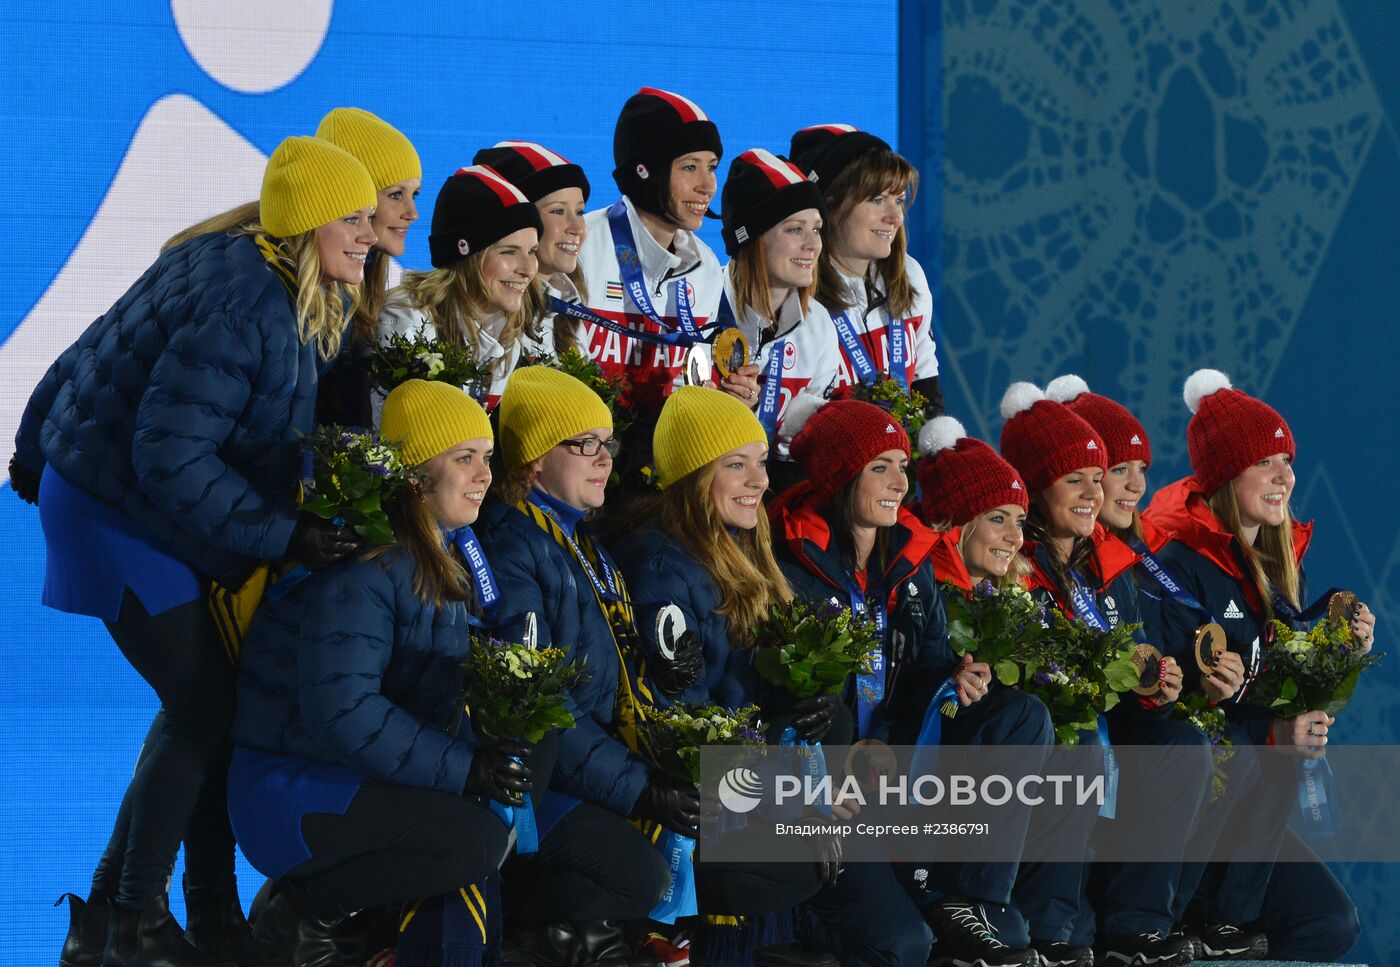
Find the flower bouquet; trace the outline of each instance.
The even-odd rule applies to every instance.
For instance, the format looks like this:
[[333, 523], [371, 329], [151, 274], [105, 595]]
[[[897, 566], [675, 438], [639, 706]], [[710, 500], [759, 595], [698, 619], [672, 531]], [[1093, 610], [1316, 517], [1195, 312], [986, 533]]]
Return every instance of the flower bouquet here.
[[475, 644], [468, 660], [467, 704], [473, 726], [491, 738], [520, 740], [530, 743], [539, 742], [549, 730], [574, 727], [575, 720], [567, 705], [566, 694], [587, 678], [587, 671], [576, 663], [566, 662], [566, 651], [558, 648], [532, 648], [523, 644], [508, 644], [493, 639]]
[[872, 670], [871, 653], [880, 645], [878, 633], [872, 621], [853, 615], [851, 610], [828, 601], [816, 603], [794, 597], [790, 602], [772, 606], [768, 617], [754, 628], [754, 666], [761, 676], [799, 699], [839, 692], [851, 675], [871, 674]]
[[[990, 666], [997, 681], [1005, 686], [1019, 688], [1039, 697], [1049, 709], [1059, 744], [1077, 746], [1080, 730], [1096, 730], [1098, 716], [1115, 707], [1121, 694], [1138, 685], [1139, 673], [1131, 658], [1136, 646], [1131, 633], [1139, 626], [1125, 625], [1103, 633], [1081, 622], [1070, 621], [1058, 609], [1040, 604], [1020, 585], [999, 589], [984, 581], [968, 592], [949, 584], [944, 585], [950, 645], [957, 655], [971, 655]], [[957, 705], [949, 702], [942, 711], [951, 717], [957, 711]]]
[[445, 382], [462, 388], [475, 398], [479, 397], [491, 378], [492, 366], [479, 362], [468, 347], [428, 336], [425, 323], [421, 323], [413, 334], [398, 332], [391, 333], [382, 340], [371, 357], [370, 368], [375, 383], [386, 393], [410, 378]]
[[733, 710], [717, 705], [693, 705], [678, 703], [663, 709], [650, 710], [639, 726], [646, 734], [647, 744], [656, 766], [672, 778], [698, 785], [700, 780], [700, 751], [703, 746], [764, 746], [764, 740], [758, 720], [759, 710], [758, 706], [746, 706]]
[[1276, 620], [1271, 625], [1272, 636], [1263, 656], [1263, 668], [1245, 697], [1248, 703], [1270, 709], [1279, 717], [1293, 717], [1309, 711], [1322, 711], [1333, 717], [1347, 705], [1362, 671], [1378, 663], [1382, 655], [1362, 651], [1356, 644], [1344, 619], [1324, 618], [1304, 633]]
[[336, 520], [353, 528], [359, 536], [372, 543], [386, 544], [394, 542], [394, 535], [382, 503], [409, 482], [422, 480], [421, 471], [404, 465], [398, 444], [379, 440], [376, 435], [327, 424], [304, 439], [304, 461], [299, 504], [301, 509], [327, 520]]
[[1204, 694], [1197, 692], [1181, 699], [1172, 706], [1171, 714], [1177, 720], [1186, 722], [1200, 729], [1211, 742], [1213, 759], [1212, 789], [1211, 802], [1216, 801], [1224, 796], [1226, 789], [1226, 775], [1222, 766], [1236, 755], [1231, 741], [1226, 734], [1227, 717], [1224, 709], [1212, 705]]

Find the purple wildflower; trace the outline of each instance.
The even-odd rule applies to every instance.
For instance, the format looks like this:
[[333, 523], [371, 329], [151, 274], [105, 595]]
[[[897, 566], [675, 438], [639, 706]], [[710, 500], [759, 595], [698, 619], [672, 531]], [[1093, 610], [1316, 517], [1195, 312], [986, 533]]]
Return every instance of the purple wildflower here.
[[391, 476], [391, 471], [388, 467], [378, 463], [370, 463], [365, 467], [366, 471], [372, 475], [384, 478]]
[[1032, 677], [1032, 681], [1037, 685], [1043, 687], [1049, 686], [1052, 680], [1050, 674], [1044, 671], [1037, 671]]

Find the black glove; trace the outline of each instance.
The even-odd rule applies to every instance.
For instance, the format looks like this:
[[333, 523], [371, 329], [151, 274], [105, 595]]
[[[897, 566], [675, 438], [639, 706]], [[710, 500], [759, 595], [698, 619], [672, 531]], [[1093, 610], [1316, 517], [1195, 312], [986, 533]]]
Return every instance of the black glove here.
[[[808, 842], [815, 856], [817, 874], [820, 884], [829, 885], [836, 883], [840, 871], [842, 856], [842, 841], [839, 835], [832, 833], [809, 838]], [[803, 817], [822, 825], [830, 825], [834, 822], [832, 818], [819, 813], [804, 813]]]
[[842, 704], [840, 696], [836, 694], [825, 694], [799, 700], [793, 704], [792, 711], [794, 716], [793, 725], [800, 739], [810, 742], [820, 741], [828, 732]]
[[522, 806], [524, 795], [532, 791], [532, 775], [528, 765], [532, 752], [531, 746], [509, 741], [488, 739], [475, 750], [464, 789], [465, 793], [495, 800], [510, 806]]
[[688, 630], [676, 641], [673, 658], [667, 659], [658, 651], [650, 660], [653, 664], [653, 677], [662, 695], [673, 698], [698, 682], [703, 672], [703, 654], [700, 640], [694, 632]]
[[311, 514], [303, 513], [298, 520], [285, 555], [313, 571], [321, 570], [343, 559], [361, 546], [361, 540], [352, 528], [331, 522]]
[[657, 822], [676, 832], [693, 838], [697, 836], [701, 810], [699, 788], [693, 784], [672, 779], [657, 771], [653, 771], [646, 786], [637, 800], [635, 811], [639, 817]]
[[33, 471], [20, 462], [18, 456], [14, 455], [9, 464], [10, 485], [22, 501], [37, 506], [41, 474]]

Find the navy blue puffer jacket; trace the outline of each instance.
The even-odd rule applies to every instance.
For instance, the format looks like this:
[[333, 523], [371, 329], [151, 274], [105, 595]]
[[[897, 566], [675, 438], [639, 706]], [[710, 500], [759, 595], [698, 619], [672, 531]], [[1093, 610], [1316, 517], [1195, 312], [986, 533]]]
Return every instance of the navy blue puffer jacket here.
[[[682, 611], [687, 628], [699, 637], [703, 658], [703, 672], [699, 681], [674, 699], [693, 704], [716, 703], [732, 709], [759, 702], [759, 684], [750, 649], [731, 649], [728, 619], [716, 610], [720, 603], [719, 590], [710, 574], [674, 538], [658, 530], [649, 528], [631, 533], [617, 542], [614, 549], [632, 595], [638, 632], [649, 656], [657, 653], [656, 615], [665, 605], [674, 604]], [[670, 703], [653, 685], [652, 692], [660, 705]]]
[[346, 561], [302, 580], [289, 593], [259, 609], [243, 645], [232, 739], [237, 745], [311, 760], [348, 765], [382, 781], [460, 794], [464, 790], [474, 745], [468, 729], [457, 735], [464, 707], [465, 663], [470, 652], [472, 620], [463, 602], [437, 608], [420, 600], [413, 590], [414, 566], [408, 554], [391, 551], [372, 559]]
[[38, 473], [48, 462], [64, 479], [112, 505], [132, 519], [153, 542], [201, 573], [238, 586], [258, 559], [282, 559], [295, 524], [294, 486], [299, 468], [298, 439], [314, 428], [317, 370], [316, 347], [300, 342], [292, 298], [249, 237], [213, 232], [169, 250], [52, 365], [30, 398], [15, 442], [20, 462]]
[[552, 788], [567, 795], [599, 803], [620, 814], [630, 814], [650, 775], [650, 766], [626, 746], [613, 732], [618, 684], [619, 658], [613, 636], [587, 577], [569, 553], [517, 509], [492, 498], [483, 508], [475, 529], [489, 553], [501, 595], [494, 634], [507, 641], [521, 641], [527, 613], [535, 613], [537, 626], [537, 646], [565, 648], [571, 662], [583, 658], [590, 678], [574, 690], [576, 727], [560, 731]]

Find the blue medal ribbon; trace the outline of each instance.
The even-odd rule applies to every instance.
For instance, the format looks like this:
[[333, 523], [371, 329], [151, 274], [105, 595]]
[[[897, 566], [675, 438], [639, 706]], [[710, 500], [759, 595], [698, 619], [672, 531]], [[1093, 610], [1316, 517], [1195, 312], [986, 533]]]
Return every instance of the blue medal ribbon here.
[[1100, 632], [1107, 632], [1112, 629], [1095, 602], [1092, 594], [1084, 587], [1077, 574], [1072, 574], [1069, 592], [1072, 607], [1077, 617], [1086, 624]]
[[694, 343], [681, 333], [674, 331], [666, 331], [655, 333], [642, 329], [637, 329], [603, 316], [579, 304], [567, 302], [551, 295], [550, 302], [551, 310], [603, 328], [609, 331], [645, 342], [672, 346], [681, 345], [688, 346]]
[[896, 380], [904, 391], [908, 393], [909, 387], [907, 375], [907, 334], [902, 320], [896, 320], [886, 312], [889, 347], [889, 367], [891, 377]]
[[675, 288], [678, 334], [657, 312], [651, 300], [641, 268], [641, 262], [625, 203], [620, 200], [608, 209], [607, 216], [624, 289], [642, 314], [665, 333], [673, 333], [678, 337], [676, 341], [686, 340], [691, 344], [703, 341], [703, 335], [694, 320], [687, 287], [682, 278], [676, 281]]
[[1304, 832], [1307, 837], [1315, 839], [1335, 836], [1338, 828], [1336, 812], [1337, 798], [1334, 775], [1326, 758], [1299, 760], [1298, 803]]
[[[537, 853], [539, 840], [536, 819], [534, 813], [531, 793], [523, 793], [523, 806], [509, 806], [494, 799], [486, 799], [487, 809], [504, 823], [507, 829], [514, 828], [516, 832], [515, 851], [521, 855]], [[518, 757], [512, 757], [515, 762], [522, 762]]]
[[1098, 815], [1107, 819], [1114, 819], [1116, 814], [1116, 803], [1119, 779], [1119, 769], [1108, 734], [1108, 725], [1105, 715], [1099, 714], [1096, 734], [1098, 743], [1103, 748], [1105, 776], [1105, 802], [1099, 807]]
[[[558, 518], [553, 509], [547, 505], [539, 502], [531, 495], [530, 502], [559, 526], [559, 531], [576, 559], [584, 570], [598, 595], [612, 603], [622, 600], [621, 586], [612, 567], [601, 555], [597, 555], [597, 569], [595, 569], [588, 556]], [[598, 576], [602, 571], [602, 579]]]
[[469, 525], [452, 532], [450, 536], [453, 543], [462, 554], [472, 574], [482, 610], [488, 614], [493, 611], [500, 599], [499, 589], [492, 570], [479, 540]]
[[1218, 623], [1204, 605], [1191, 595], [1141, 540], [1131, 535], [1123, 539], [1138, 556], [1141, 565], [1148, 575], [1152, 577], [1167, 595], [1188, 609], [1196, 612], [1208, 622]]
[[917, 747], [910, 761], [910, 775], [915, 776], [932, 774], [937, 762], [937, 750], [941, 743], [942, 719], [947, 716], [946, 706], [951, 702], [955, 713], [958, 704], [956, 680], [950, 676], [938, 687], [926, 708], [916, 743]]
[[856, 377], [860, 382], [872, 383], [878, 378], [878, 372], [864, 346], [855, 332], [848, 313], [843, 312], [832, 317], [843, 352], [853, 369]]
[[769, 358], [765, 367], [764, 380], [757, 416], [769, 438], [770, 445], [774, 437], [780, 407], [782, 372], [786, 340], [779, 340], [771, 345]]
[[854, 580], [848, 586], [853, 614], [868, 615], [875, 625], [877, 633], [876, 645], [870, 652], [872, 670], [868, 673], [858, 674], [856, 683], [858, 738], [870, 737], [870, 724], [875, 710], [884, 698], [885, 670], [884, 641], [887, 624], [887, 618], [885, 604], [878, 590], [873, 596], [873, 602], [867, 602], [867, 595]]
[[[828, 773], [821, 741], [813, 742], [798, 738], [795, 727], [788, 725], [780, 736], [779, 745], [795, 749], [802, 762], [799, 774], [805, 775], [812, 782], [812, 788], [816, 789]], [[824, 816], [831, 817], [833, 812], [827, 803], [819, 803], [815, 806]]]
[[1274, 610], [1288, 620], [1295, 622], [1312, 623], [1327, 613], [1331, 597], [1341, 590], [1334, 587], [1325, 592], [1309, 606], [1301, 610], [1296, 608], [1279, 594], [1275, 592], [1273, 596], [1273, 602]]
[[693, 863], [694, 840], [670, 830], [666, 830], [658, 846], [666, 860], [671, 873], [671, 882], [664, 894], [648, 915], [650, 919], [667, 924], [674, 924], [678, 918], [696, 915], [698, 911]]

